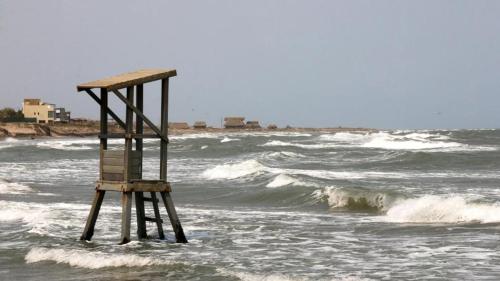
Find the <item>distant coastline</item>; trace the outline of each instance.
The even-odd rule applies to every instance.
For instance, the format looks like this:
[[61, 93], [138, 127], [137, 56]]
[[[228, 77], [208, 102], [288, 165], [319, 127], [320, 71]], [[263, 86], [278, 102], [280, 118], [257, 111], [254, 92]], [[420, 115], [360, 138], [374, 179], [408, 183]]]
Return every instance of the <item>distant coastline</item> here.
[[[0, 123], [0, 138], [12, 137], [17, 138], [61, 137], [82, 137], [95, 136], [99, 135], [100, 131], [98, 123], [89, 123], [81, 124], [73, 123], [51, 124], [24, 123], [22, 122], [13, 122], [11, 123]], [[323, 132], [327, 133], [344, 132], [375, 132], [379, 130], [368, 128], [351, 128], [347, 127], [321, 128], [289, 127], [285, 128], [269, 129], [265, 128], [257, 129], [236, 129], [214, 128], [210, 128], [197, 129], [193, 128], [185, 129], [169, 129], [169, 134], [173, 135], [201, 133], [223, 133], [246, 132]], [[108, 127], [109, 133], [120, 133], [124, 131], [117, 124], [109, 123]], [[145, 127], [145, 131], [153, 132]]]

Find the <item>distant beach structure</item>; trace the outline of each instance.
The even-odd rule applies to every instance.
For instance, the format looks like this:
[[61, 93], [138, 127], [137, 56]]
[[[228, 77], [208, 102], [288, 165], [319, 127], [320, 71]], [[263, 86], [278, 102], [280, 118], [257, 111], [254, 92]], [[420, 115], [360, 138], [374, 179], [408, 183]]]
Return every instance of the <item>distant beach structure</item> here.
[[64, 108], [58, 107], [54, 104], [43, 102], [39, 99], [27, 98], [29, 99], [24, 99], [22, 107], [22, 112], [25, 118], [29, 118], [36, 119], [36, 123], [48, 123], [61, 122], [66, 123], [70, 122], [71, 118], [71, 113]]
[[259, 121], [247, 121], [245, 127], [245, 128], [250, 129], [258, 129], [262, 128], [259, 123]]
[[207, 126], [206, 122], [202, 121], [197, 121], [193, 124], [193, 128], [198, 129], [206, 129], [207, 127]]
[[186, 122], [169, 122], [168, 127], [171, 129], [190, 129], [190, 127], [188, 123]]
[[245, 117], [225, 117], [224, 120], [224, 127], [227, 129], [241, 129], [245, 128], [245, 122], [244, 124]]

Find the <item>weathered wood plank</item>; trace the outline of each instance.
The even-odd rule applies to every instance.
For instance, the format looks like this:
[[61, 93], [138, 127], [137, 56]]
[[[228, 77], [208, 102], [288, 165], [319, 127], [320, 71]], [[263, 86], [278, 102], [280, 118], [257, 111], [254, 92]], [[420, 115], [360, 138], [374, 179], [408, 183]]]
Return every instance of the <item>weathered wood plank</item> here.
[[123, 166], [119, 166], [103, 165], [103, 172], [104, 174], [109, 173], [123, 174], [124, 172], [125, 167]]
[[103, 161], [103, 165], [118, 166], [124, 166], [124, 162], [123, 158], [116, 158], [108, 157], [104, 157], [102, 161]]
[[122, 173], [103, 173], [102, 179], [106, 181], [124, 181], [124, 174]]
[[[136, 90], [137, 94], [136, 97], [136, 105], [138, 110], [142, 112], [143, 112], [143, 85], [141, 84], [136, 86]], [[138, 115], [136, 115], [136, 135], [142, 135], [144, 130], [144, 123], [142, 118]], [[142, 137], [138, 137], [140, 138], [136, 138], [136, 151], [138, 151], [142, 152], [143, 150], [143, 142]]]
[[86, 89], [100, 88], [104, 88], [108, 90], [119, 89], [146, 83], [170, 77], [176, 76], [177, 74], [175, 69], [144, 69], [142, 70], [126, 73], [94, 81], [81, 84], [77, 86], [77, 91], [82, 91]]
[[[124, 158], [125, 151], [123, 150], [108, 150], [104, 151], [104, 158]], [[138, 151], [131, 151], [131, 158], [138, 159], [140, 159], [142, 155], [142, 152]]]
[[103, 190], [125, 192], [171, 192], [171, 188], [170, 184], [166, 182], [156, 181], [141, 181], [143, 180], [129, 182], [105, 180], [106, 181], [101, 181], [97, 182], [96, 186], [96, 190]]
[[[166, 136], [168, 135], [168, 97], [169, 79], [162, 79], [161, 89], [162, 93], [161, 94], [161, 122], [160, 127], [161, 125], [161, 135]], [[162, 139], [160, 145], [160, 180], [167, 180], [167, 147], [168, 141]]]

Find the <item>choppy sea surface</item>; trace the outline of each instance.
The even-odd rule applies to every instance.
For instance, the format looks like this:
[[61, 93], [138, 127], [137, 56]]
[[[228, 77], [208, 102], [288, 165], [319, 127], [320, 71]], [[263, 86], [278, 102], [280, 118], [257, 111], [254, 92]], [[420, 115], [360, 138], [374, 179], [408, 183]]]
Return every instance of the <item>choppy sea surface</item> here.
[[[155, 225], [148, 222], [150, 240], [136, 241], [134, 217], [131, 243], [118, 246], [121, 211], [118, 194], [107, 192], [91, 243], [78, 241], [90, 208], [98, 172], [98, 140], [94, 138], [57, 138], [30, 140], [8, 138], [0, 141], [0, 280], [327, 280], [500, 280], [500, 130], [420, 130], [416, 131], [384, 131], [376, 133], [299, 133], [295, 132], [210, 134], [206, 133], [170, 136], [168, 177], [173, 187], [172, 195], [189, 244], [176, 244], [169, 223], [164, 224], [168, 239], [158, 241]], [[151, 140], [145, 143], [144, 178], [154, 178], [158, 175], [159, 142]], [[110, 149], [120, 149], [122, 142], [112, 141]], [[162, 217], [168, 222], [165, 209], [161, 209]]]

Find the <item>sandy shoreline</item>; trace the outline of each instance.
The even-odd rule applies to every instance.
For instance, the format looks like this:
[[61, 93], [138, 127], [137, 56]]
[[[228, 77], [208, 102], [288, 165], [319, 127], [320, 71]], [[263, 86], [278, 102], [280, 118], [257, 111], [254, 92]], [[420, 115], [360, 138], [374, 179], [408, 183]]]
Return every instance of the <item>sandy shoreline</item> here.
[[[59, 137], [80, 137], [97, 136], [99, 133], [99, 126], [97, 123], [87, 124], [53, 124], [49, 125], [45, 124], [27, 123], [0, 123], [0, 138], [10, 137], [19, 138]], [[169, 129], [169, 134], [174, 135], [204, 133], [227, 133], [250, 132], [316, 132], [325, 133], [348, 132], [376, 132], [376, 129], [364, 128], [347, 128], [343, 127], [329, 128], [305, 128], [301, 128], [255, 129], [234, 129], [214, 128], [196, 129], [192, 128], [188, 129]], [[108, 130], [112, 133], [121, 133], [124, 131], [115, 124], [108, 124]], [[147, 133], [153, 133], [148, 128], [144, 128]]]

